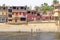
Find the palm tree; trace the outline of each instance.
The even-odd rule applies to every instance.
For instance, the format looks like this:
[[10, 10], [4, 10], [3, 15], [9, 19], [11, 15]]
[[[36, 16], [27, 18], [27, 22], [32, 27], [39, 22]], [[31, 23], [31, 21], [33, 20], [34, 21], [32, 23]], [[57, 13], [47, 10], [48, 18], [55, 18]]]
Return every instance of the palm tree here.
[[44, 15], [45, 14], [47, 13], [45, 12], [51, 10], [51, 8], [47, 3], [43, 3], [45, 4], [42, 4], [40, 8], [41, 8], [41, 12], [42, 10]]
[[53, 0], [53, 6], [55, 4], [59, 4], [59, 1], [57, 0]]
[[43, 14], [47, 14], [47, 12], [50, 12], [51, 14], [48, 16], [51, 16], [52, 19], [52, 16], [51, 15], [52, 13], [54, 9], [53, 5], [50, 6], [46, 3], [43, 4], [42, 3], [40, 9], [41, 7], [41, 11], [43, 11]]

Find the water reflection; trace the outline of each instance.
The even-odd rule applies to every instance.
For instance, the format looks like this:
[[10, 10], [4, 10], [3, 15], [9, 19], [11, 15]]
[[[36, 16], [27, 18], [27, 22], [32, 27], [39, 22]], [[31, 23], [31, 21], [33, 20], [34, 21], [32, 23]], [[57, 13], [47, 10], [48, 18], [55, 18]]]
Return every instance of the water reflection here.
[[50, 33], [41, 33], [40, 38], [40, 40], [54, 40], [55, 36], [54, 38], [54, 34]]
[[32, 33], [28, 32], [30, 33], [26, 32], [21, 33], [23, 32], [19, 33], [10, 33], [6, 32], [8, 33], [0, 33], [0, 40], [60, 40], [60, 33], [47, 32], [38, 32], [36, 33], [37, 32]]

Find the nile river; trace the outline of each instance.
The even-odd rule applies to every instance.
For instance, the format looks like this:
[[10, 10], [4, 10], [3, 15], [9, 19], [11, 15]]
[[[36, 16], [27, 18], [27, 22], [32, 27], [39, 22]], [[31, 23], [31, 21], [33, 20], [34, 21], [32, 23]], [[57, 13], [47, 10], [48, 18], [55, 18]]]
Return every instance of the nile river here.
[[28, 32], [5, 32], [7, 33], [3, 32], [0, 32], [0, 40], [60, 40], [60, 33], [55, 33], [57, 32], [53, 33], [55, 32], [36, 32], [32, 33]]

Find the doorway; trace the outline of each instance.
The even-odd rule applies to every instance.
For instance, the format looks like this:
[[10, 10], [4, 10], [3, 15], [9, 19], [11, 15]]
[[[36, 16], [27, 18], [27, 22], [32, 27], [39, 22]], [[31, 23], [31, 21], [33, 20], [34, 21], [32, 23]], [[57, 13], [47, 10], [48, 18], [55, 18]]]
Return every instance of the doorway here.
[[15, 19], [15, 22], [17, 22], [17, 19]]
[[21, 21], [26, 21], [26, 18], [22, 18], [24, 17], [20, 18]]

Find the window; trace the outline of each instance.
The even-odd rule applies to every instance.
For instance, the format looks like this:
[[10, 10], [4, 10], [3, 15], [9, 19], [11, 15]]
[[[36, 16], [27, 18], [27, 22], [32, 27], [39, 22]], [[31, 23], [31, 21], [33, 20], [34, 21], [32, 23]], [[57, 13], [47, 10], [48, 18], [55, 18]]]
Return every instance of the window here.
[[20, 9], [25, 10], [25, 7], [20, 7]]
[[3, 18], [2, 20], [4, 20]]
[[15, 22], [17, 22], [17, 19], [15, 19]]
[[12, 21], [12, 19], [9, 19], [9, 21]]
[[21, 21], [26, 21], [26, 18], [21, 18]]
[[18, 13], [15, 14], [18, 15]]
[[55, 9], [60, 9], [60, 6], [56, 6]]
[[2, 8], [5, 10], [5, 7]]
[[16, 9], [16, 7], [13, 7], [13, 9]]
[[11, 6], [10, 8], [12, 8]]
[[25, 9], [26, 11], [26, 8]]
[[40, 16], [39, 12], [37, 15], [38, 16]]
[[31, 13], [34, 14], [34, 12]]
[[6, 21], [7, 23], [7, 18]]
[[12, 12], [12, 9], [8, 9], [8, 12]]
[[17, 9], [18, 10], [19, 10], [18, 6]]
[[21, 15], [26, 15], [26, 12], [21, 12]]
[[36, 14], [36, 12], [33, 13]]
[[14, 15], [14, 13], [11, 14]]
[[9, 14], [8, 17], [12, 17], [12, 14]]
[[55, 20], [58, 20], [58, 17], [55, 17]]
[[21, 15], [21, 11], [19, 14]]
[[25, 8], [23, 7], [19, 8], [21, 9]]
[[27, 11], [27, 13], [30, 13], [30, 11]]

